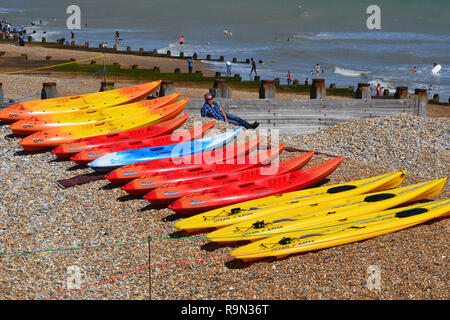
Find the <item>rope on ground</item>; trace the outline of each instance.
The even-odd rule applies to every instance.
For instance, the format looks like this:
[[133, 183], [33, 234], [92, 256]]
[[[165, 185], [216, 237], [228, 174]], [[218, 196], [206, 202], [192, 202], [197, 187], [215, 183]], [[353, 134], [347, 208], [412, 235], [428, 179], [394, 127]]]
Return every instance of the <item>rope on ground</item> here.
[[0, 75], [7, 75], [12, 74], [21, 73], [39, 70], [51, 68], [75, 63], [80, 62], [102, 58], [104, 63], [104, 54], [102, 54], [102, 55], [94, 57], [83, 59], [77, 60], [59, 64], [48, 66], [41, 67], [29, 69], [21, 70], [17, 71], [13, 71], [4, 73], [1, 73]]

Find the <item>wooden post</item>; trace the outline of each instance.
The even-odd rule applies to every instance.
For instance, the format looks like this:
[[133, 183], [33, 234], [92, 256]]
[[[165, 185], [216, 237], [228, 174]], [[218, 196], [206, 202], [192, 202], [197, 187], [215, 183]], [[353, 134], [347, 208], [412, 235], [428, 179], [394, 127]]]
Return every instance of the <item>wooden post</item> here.
[[232, 61], [233, 63], [237, 63], [237, 58], [235, 57], [233, 57]]
[[426, 89], [415, 89], [415, 98], [414, 115], [421, 116], [426, 116], [427, 114], [428, 104], [428, 100], [427, 93]]
[[144, 52], [144, 48], [140, 48], [139, 51], [140, 54], [143, 54]]
[[106, 81], [102, 81], [101, 84], [100, 92], [106, 91], [114, 89], [114, 84], [115, 84], [114, 82]]
[[175, 92], [175, 89], [173, 85], [173, 81], [171, 80], [162, 80], [160, 87], [159, 97], [166, 96], [171, 94]]
[[370, 84], [368, 83], [358, 83], [358, 87], [356, 91], [356, 98], [359, 99], [371, 99], [371, 93]]
[[326, 98], [326, 94], [325, 81], [324, 79], [313, 79], [311, 88], [310, 89], [310, 99], [324, 99]]
[[216, 78], [220, 78], [221, 77], [221, 73], [220, 72], [216, 72], [215, 75]]
[[275, 89], [274, 80], [261, 80], [259, 91], [259, 99], [274, 99], [276, 90]]
[[198, 54], [197, 53], [193, 53], [193, 60], [197, 60], [198, 58]]
[[4, 96], [3, 87], [3, 83], [0, 82], [0, 103], [3, 103], [4, 101]]
[[171, 55], [171, 51], [169, 50], [167, 50], [166, 55], [168, 57], [172, 56]]
[[89, 48], [87, 47], [89, 47], [89, 42], [85, 42], [85, 47]]
[[206, 57], [206, 60], [211, 60], [211, 56], [209, 53]]
[[50, 82], [48, 83], [43, 83], [43, 87], [41, 93], [41, 99], [47, 99], [59, 97], [56, 89], [56, 83], [54, 82]]
[[180, 58], [184, 58], [184, 52], [180, 52], [179, 56]]
[[225, 79], [215, 79], [213, 89], [216, 89], [214, 90], [210, 90], [210, 92], [213, 91], [215, 92], [214, 98], [232, 98], [232, 93], [231, 89], [227, 86], [226, 81]]
[[389, 96], [390, 94], [389, 90], [388, 89], [384, 89], [383, 94], [383, 96]]
[[395, 99], [408, 99], [409, 97], [408, 91], [408, 87], [397, 87], [394, 96]]
[[131, 51], [131, 47], [129, 46], [127, 46], [126, 51], [129, 52]]

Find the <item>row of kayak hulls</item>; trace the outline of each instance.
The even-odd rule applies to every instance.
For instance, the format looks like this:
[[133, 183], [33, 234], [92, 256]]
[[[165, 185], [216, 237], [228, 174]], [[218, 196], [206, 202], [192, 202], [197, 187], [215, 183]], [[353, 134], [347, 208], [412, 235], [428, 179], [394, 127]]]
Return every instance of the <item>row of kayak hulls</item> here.
[[[130, 104], [131, 99], [139, 100], [137, 88], [128, 90], [128, 98], [124, 98], [125, 93], [109, 92], [110, 101], [102, 101], [97, 94], [50, 101], [46, 110], [41, 103], [25, 103], [0, 114], [2, 121], [19, 120], [9, 127], [19, 134], [27, 134], [40, 130], [21, 141], [22, 145], [30, 150], [58, 146], [52, 152], [61, 157], [70, 157], [79, 164], [87, 164], [95, 170], [108, 172], [105, 177], [114, 183], [126, 183], [122, 188], [130, 194], [140, 194], [153, 203], [166, 204], [177, 213], [186, 214], [201, 213], [174, 223], [176, 229], [190, 231], [218, 229], [207, 234], [207, 240], [221, 242], [248, 240], [255, 242], [232, 251], [231, 256], [245, 260], [274, 256], [281, 257], [298, 252], [313, 250], [346, 243], [401, 229], [449, 213], [448, 200], [396, 209], [392, 207], [434, 196], [442, 190], [445, 179], [399, 188], [406, 172], [398, 172], [333, 186], [304, 189], [322, 180], [336, 169], [344, 157], [336, 157], [326, 162], [301, 170], [313, 156], [313, 151], [279, 163], [272, 163], [286, 145], [279, 145], [249, 156], [262, 142], [262, 138], [247, 142], [238, 150], [238, 146], [226, 147], [227, 143], [235, 139], [241, 129], [234, 130], [209, 138], [199, 139], [214, 126], [214, 122], [180, 133], [191, 138], [175, 140], [169, 134], [181, 126], [190, 115], [174, 118], [186, 107], [187, 99], [176, 102], [179, 94]], [[158, 81], [142, 87], [141, 98], [156, 89]], [[228, 163], [205, 163], [205, 158], [224, 161]], [[55, 141], [46, 145], [41, 140], [48, 141], [52, 134]], [[126, 118], [129, 123], [120, 122]]]

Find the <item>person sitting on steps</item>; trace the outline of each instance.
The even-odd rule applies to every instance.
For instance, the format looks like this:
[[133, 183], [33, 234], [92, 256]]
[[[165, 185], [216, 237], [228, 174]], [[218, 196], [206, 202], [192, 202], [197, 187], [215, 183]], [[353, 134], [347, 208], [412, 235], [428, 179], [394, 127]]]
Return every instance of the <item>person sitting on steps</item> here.
[[237, 116], [224, 111], [213, 99], [212, 94], [208, 93], [204, 95], [205, 102], [201, 109], [201, 117], [211, 117], [224, 122], [233, 124], [241, 126], [247, 129], [256, 129], [259, 125], [259, 123], [255, 121], [255, 122], [251, 124]]

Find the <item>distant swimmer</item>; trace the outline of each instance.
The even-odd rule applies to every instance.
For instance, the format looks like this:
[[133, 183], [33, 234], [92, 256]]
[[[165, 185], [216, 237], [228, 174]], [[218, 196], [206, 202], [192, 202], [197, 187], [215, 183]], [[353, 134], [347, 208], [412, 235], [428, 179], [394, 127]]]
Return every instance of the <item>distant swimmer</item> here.
[[441, 69], [441, 65], [435, 62], [434, 63], [432, 71], [433, 74], [437, 74]]
[[210, 45], [210, 41], [208, 40], [206, 40], [206, 44], [209, 46]]
[[417, 72], [417, 68], [418, 67], [414, 66], [408, 71], [411, 72]]
[[227, 29], [224, 30], [224, 35], [229, 38], [232, 36], [232, 32]]

